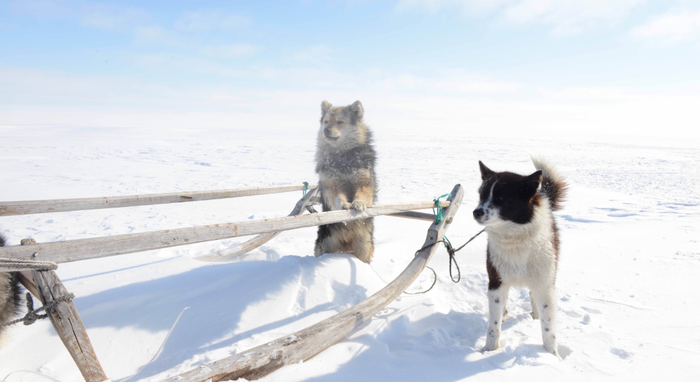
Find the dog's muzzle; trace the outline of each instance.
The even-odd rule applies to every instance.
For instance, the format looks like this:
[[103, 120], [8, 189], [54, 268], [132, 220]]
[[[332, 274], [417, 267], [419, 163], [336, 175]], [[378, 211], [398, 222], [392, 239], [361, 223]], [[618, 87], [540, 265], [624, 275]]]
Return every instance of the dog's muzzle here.
[[336, 140], [340, 137], [338, 136], [334, 136], [332, 135], [333, 133], [331, 129], [329, 128], [324, 128], [324, 135], [326, 139], [335, 141]]
[[481, 207], [477, 207], [473, 212], [474, 219], [478, 221], [485, 215], [485, 210]]

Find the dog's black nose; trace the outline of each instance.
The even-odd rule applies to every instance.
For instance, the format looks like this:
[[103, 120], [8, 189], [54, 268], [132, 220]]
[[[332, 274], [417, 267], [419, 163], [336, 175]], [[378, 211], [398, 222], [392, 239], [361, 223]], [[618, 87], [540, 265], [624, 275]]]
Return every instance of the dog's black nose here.
[[330, 133], [330, 129], [327, 127], [325, 128], [324, 129], [324, 134], [326, 134], [326, 135]]
[[475, 219], [478, 219], [484, 216], [484, 212], [483, 208], [479, 207], [473, 211], [473, 215]]

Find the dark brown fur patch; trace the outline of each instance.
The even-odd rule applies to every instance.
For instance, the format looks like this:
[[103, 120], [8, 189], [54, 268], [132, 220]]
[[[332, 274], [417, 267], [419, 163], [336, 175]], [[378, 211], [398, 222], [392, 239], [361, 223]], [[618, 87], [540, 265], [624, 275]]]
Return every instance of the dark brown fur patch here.
[[495, 290], [500, 287], [502, 283], [500, 275], [497, 270], [495, 266], [491, 263], [491, 258], [489, 250], [487, 246], [487, 262], [486, 260], [487, 272], [489, 279], [488, 290]]

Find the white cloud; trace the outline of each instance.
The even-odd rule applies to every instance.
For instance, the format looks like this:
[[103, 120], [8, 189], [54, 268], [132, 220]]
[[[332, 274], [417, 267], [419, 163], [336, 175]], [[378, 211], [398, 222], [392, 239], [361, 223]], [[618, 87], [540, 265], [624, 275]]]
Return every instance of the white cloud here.
[[634, 37], [654, 42], [667, 43], [674, 43], [684, 41], [693, 40], [700, 37], [700, 11], [693, 12], [680, 10], [674, 10], [632, 30], [630, 34]]
[[150, 16], [148, 12], [139, 9], [103, 4], [90, 4], [81, 9], [81, 14], [79, 20], [81, 24], [89, 27], [106, 30], [125, 32], [132, 31], [135, 27], [147, 24], [150, 20]]
[[406, 74], [391, 77], [379, 82], [384, 90], [399, 92], [430, 92], [434, 94], [452, 95], [459, 94], [496, 94], [511, 93], [523, 87], [523, 84], [499, 81], [495, 81], [480, 77], [461, 75], [437, 78], [429, 78], [413, 75]]
[[444, 9], [456, 8], [469, 14], [482, 14], [487, 13], [513, 2], [515, 0], [399, 0], [397, 4], [397, 9], [402, 11], [417, 8], [425, 9], [432, 13], [436, 13]]
[[139, 45], [151, 45], [149, 44], [175, 47], [188, 47], [193, 45], [187, 38], [169, 29], [159, 26], [140, 26], [134, 28], [131, 32], [134, 38], [134, 42]]
[[490, 17], [495, 22], [502, 25], [527, 25], [532, 24], [549, 26], [552, 34], [557, 35], [573, 35], [596, 29], [606, 29], [624, 19], [637, 6], [647, 0], [495, 0], [491, 1], [485, 0], [400, 0], [396, 9], [403, 10], [415, 8], [421, 8], [436, 12], [446, 9], [458, 9], [469, 16], [480, 17]]
[[230, 44], [228, 45], [208, 46], [201, 49], [202, 53], [207, 55], [228, 58], [240, 57], [249, 56], [253, 56], [257, 54], [262, 50], [261, 46], [250, 44]]
[[[62, 73], [4, 69], [0, 68], [0, 104], [7, 105], [0, 113], [0, 126], [58, 125], [101, 127], [149, 127], [167, 129], [206, 126], [231, 130], [232, 125], [263, 130], [270, 129], [313, 128], [317, 117], [319, 102], [324, 99], [340, 105], [360, 99], [365, 106], [370, 123], [374, 126], [420, 131], [437, 126], [442, 132], [478, 134], [480, 129], [495, 129], [511, 136], [529, 136], [535, 131], [547, 131], [551, 137], [579, 135], [592, 139], [604, 139], [610, 134], [624, 134], [623, 142], [635, 137], [680, 137], [685, 144], [700, 145], [699, 119], [694, 106], [700, 103], [700, 96], [645, 91], [634, 88], [608, 87], [540, 87], [536, 84], [516, 84], [470, 76], [424, 78], [408, 75], [398, 68], [396, 73], [354, 74], [334, 73], [322, 70], [285, 70], [269, 73], [250, 71], [239, 76], [270, 76], [273, 86], [251, 88], [223, 81], [208, 85], [199, 82], [176, 85], [164, 85], [146, 81]], [[332, 83], [324, 86], [318, 82], [332, 77]], [[446, 87], [455, 86], [455, 91], [444, 91]]]
[[73, 16], [75, 10], [73, 4], [64, 0], [15, 0], [10, 3], [10, 6], [17, 11], [27, 14], [40, 19], [56, 19]]
[[295, 62], [319, 66], [329, 64], [337, 61], [338, 60], [333, 56], [339, 52], [325, 45], [316, 45], [303, 48], [290, 53], [286, 54], [286, 58]]
[[181, 30], [191, 32], [232, 31], [251, 24], [251, 20], [244, 16], [236, 14], [230, 14], [218, 11], [197, 11], [185, 13], [179, 20], [175, 22], [175, 28]]

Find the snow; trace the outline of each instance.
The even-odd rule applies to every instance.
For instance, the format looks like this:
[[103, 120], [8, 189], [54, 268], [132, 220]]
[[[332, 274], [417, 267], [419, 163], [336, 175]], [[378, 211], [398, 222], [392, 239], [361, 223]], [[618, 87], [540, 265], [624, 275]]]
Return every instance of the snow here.
[[[477, 138], [465, 130], [424, 136], [421, 131], [375, 130], [381, 203], [428, 200], [450, 191], [457, 182], [467, 187], [464, 202], [447, 236], [456, 247], [481, 229], [470, 216], [478, 201], [478, 159], [497, 171], [533, 172], [530, 154], [546, 157], [571, 184], [570, 196], [558, 217], [563, 248], [557, 277], [559, 360], [543, 350], [539, 324], [531, 319], [527, 290], [511, 290], [508, 302], [509, 313], [497, 352], [482, 353], [486, 323], [485, 234], [457, 254], [463, 277], [457, 285], [449, 281], [447, 253], [440, 248], [431, 262], [439, 277], [435, 289], [423, 295], [403, 295], [343, 340], [308, 361], [284, 367], [262, 381], [419, 381], [500, 380], [507, 377], [522, 380], [689, 380], [699, 377], [700, 327], [697, 323], [700, 299], [692, 288], [700, 271], [700, 150], [689, 143], [633, 145], [622, 142], [599, 143], [563, 138], [504, 139], [499, 132]], [[60, 265], [57, 272], [71, 293], [107, 375], [116, 382], [137, 373], [131, 380], [156, 381], [287, 335], [359, 303], [400, 274], [424, 240], [428, 223], [380, 216], [375, 221], [376, 257], [370, 266], [342, 253], [313, 258], [314, 227], [287, 232], [233, 263], [207, 264], [191, 259], [195, 255], [217, 251], [245, 240], [240, 238]], [[0, 201], [122, 195], [293, 184], [314, 180], [315, 125], [306, 129], [186, 130], [31, 128], [0, 128]], [[9, 217], [0, 218], [0, 230], [12, 245], [27, 237], [49, 242], [287, 215], [302, 192], [193, 203]], [[0, 351], [0, 379], [17, 370], [36, 371], [64, 381], [80, 380], [80, 374], [48, 321], [10, 328]], [[409, 290], [419, 291], [431, 286], [432, 273], [426, 270]], [[7, 381], [41, 381], [41, 376], [14, 373]], [[180, 313], [181, 317], [156, 360], [149, 364]]]

